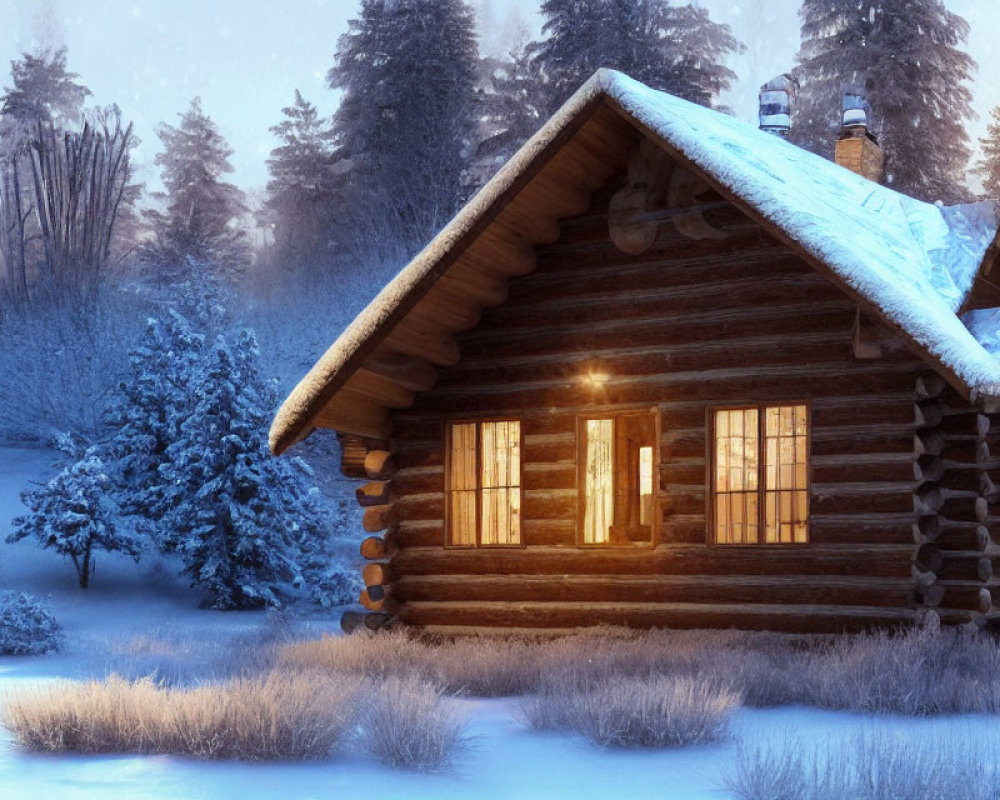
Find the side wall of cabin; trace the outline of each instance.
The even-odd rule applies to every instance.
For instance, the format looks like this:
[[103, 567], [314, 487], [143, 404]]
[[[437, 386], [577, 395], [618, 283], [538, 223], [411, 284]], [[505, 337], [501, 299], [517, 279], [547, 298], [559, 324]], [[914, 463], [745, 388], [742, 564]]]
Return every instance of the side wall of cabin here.
[[[730, 233], [726, 239], [692, 241], [664, 222], [654, 248], [638, 257], [614, 248], [608, 236], [608, 201], [620, 181], [595, 194], [589, 212], [563, 222], [559, 242], [540, 248], [537, 271], [511, 281], [508, 302], [486, 312], [477, 328], [459, 336], [462, 357], [409, 409], [392, 413], [392, 447], [398, 467], [390, 484], [394, 521], [386, 536], [398, 549], [387, 568], [393, 604], [402, 622], [424, 626], [488, 626], [550, 628], [606, 623], [639, 626], [732, 627], [825, 632], [910, 621], [924, 597], [914, 579], [915, 532], [921, 509], [915, 505], [915, 389], [927, 366], [898, 347], [876, 360], [857, 360], [852, 345], [858, 309], [843, 293], [731, 206], [707, 211], [708, 221]], [[810, 529], [808, 545], [711, 546], [707, 514], [709, 475], [708, 413], [713, 407], [801, 401], [810, 404]], [[660, 416], [657, 512], [661, 518], [654, 548], [577, 545], [577, 415], [654, 407]], [[516, 417], [522, 421], [522, 546], [514, 548], [446, 548], [444, 427], [449, 419]], [[595, 371], [609, 378], [598, 387], [582, 379]], [[973, 599], [957, 599], [961, 614], [972, 613]]]

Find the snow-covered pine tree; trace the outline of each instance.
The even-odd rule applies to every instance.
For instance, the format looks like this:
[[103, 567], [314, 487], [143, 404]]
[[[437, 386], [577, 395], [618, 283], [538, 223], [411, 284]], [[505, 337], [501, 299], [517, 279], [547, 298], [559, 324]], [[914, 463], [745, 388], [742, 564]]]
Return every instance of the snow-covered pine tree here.
[[488, 57], [480, 62], [482, 93], [482, 112], [479, 125], [480, 131], [471, 167], [470, 185], [478, 187], [484, 184], [544, 122], [548, 93], [544, 75], [525, 43], [518, 46], [504, 58]]
[[14, 542], [30, 537], [35, 537], [43, 548], [51, 548], [70, 558], [75, 566], [80, 587], [87, 588], [94, 569], [94, 554], [96, 550], [122, 552], [139, 561], [141, 546], [139, 538], [115, 524], [116, 511], [112, 498], [112, 483], [105, 466], [95, 449], [91, 449], [79, 460], [65, 468], [43, 487], [24, 491], [21, 498], [31, 512], [13, 520], [15, 529], [6, 541]]
[[156, 518], [158, 469], [163, 462], [169, 444], [176, 438], [181, 422], [187, 417], [193, 402], [192, 388], [204, 355], [204, 336], [193, 331], [187, 319], [178, 311], [171, 309], [160, 318], [149, 318], [141, 341], [129, 354], [129, 377], [121, 382], [104, 415], [104, 421], [111, 433], [105, 448], [115, 485], [115, 497], [122, 513], [133, 518], [140, 529], [150, 532], [150, 521]]
[[548, 113], [552, 112], [596, 70], [603, 67], [618, 69], [653, 87], [710, 107], [720, 93], [737, 77], [725, 64], [731, 53], [742, 52], [743, 46], [733, 36], [729, 26], [712, 21], [707, 10], [693, 5], [673, 6], [664, 0], [546, 0], [542, 5], [544, 39], [531, 48], [547, 80], [550, 91]]
[[802, 23], [802, 43], [797, 71], [801, 84], [791, 140], [831, 159], [840, 122], [841, 96], [846, 88], [863, 87], [874, 112], [876, 130], [886, 157], [886, 181], [891, 187], [923, 200], [952, 202], [964, 199], [963, 174], [970, 153], [964, 123], [972, 117], [971, 92], [966, 84], [977, 64], [968, 54], [959, 49], [967, 39], [969, 24], [961, 17], [945, 8], [942, 0], [803, 0], [800, 12]]
[[987, 135], [979, 140], [982, 150], [982, 156], [976, 166], [976, 172], [983, 180], [984, 190], [987, 196], [1000, 203], [1000, 106], [992, 108], [990, 122], [987, 129]]
[[187, 277], [185, 269], [189, 258], [225, 269], [236, 269], [243, 266], [248, 256], [244, 233], [236, 227], [236, 220], [247, 211], [245, 196], [241, 190], [222, 178], [233, 170], [229, 158], [233, 152], [210, 117], [202, 110], [200, 98], [195, 97], [186, 112], [180, 114], [180, 123], [177, 128], [161, 122], [156, 131], [165, 148], [155, 156], [155, 163], [162, 168], [161, 175], [167, 193], [158, 195], [165, 205], [165, 210], [146, 212], [156, 235], [155, 246], [146, 248], [145, 260], [157, 278], [168, 284]]
[[[252, 608], [281, 605], [294, 589], [317, 578], [314, 554], [325, 539], [322, 514], [315, 493], [309, 493], [299, 463], [274, 458], [267, 449], [265, 434], [274, 400], [256, 365], [259, 350], [252, 332], [242, 331], [232, 351], [221, 336], [213, 343], [208, 363], [194, 389], [196, 401], [168, 448], [159, 469], [158, 498], [160, 541], [167, 551], [178, 552], [193, 583], [209, 591], [212, 608]], [[340, 571], [341, 590], [349, 585]], [[325, 589], [335, 591], [328, 576]]]
[[40, 120], [60, 125], [79, 120], [86, 97], [91, 95], [90, 89], [78, 82], [79, 75], [67, 70], [67, 47], [53, 51], [41, 49], [33, 53], [23, 53], [21, 59], [11, 62], [11, 74], [12, 84], [0, 98], [0, 112], [6, 121], [16, 120], [35, 124]]
[[363, 0], [359, 15], [338, 42], [335, 65], [328, 73], [328, 85], [345, 93], [333, 121], [339, 156], [351, 162], [344, 206], [356, 215], [385, 218], [388, 230], [401, 238], [406, 251], [412, 252], [452, 216], [461, 198], [460, 180], [475, 127], [475, 88], [477, 56], [473, 13], [464, 0]]
[[264, 209], [274, 228], [275, 260], [279, 265], [292, 268], [311, 265], [322, 259], [330, 233], [335, 179], [332, 173], [332, 132], [327, 121], [321, 118], [315, 106], [304, 99], [296, 89], [294, 104], [281, 110], [285, 118], [270, 130], [282, 143], [271, 152], [267, 163], [270, 177]]

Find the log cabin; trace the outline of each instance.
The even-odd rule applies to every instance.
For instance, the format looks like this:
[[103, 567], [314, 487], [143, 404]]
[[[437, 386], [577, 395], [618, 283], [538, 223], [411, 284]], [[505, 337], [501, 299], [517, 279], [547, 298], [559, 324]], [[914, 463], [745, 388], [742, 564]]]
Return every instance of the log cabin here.
[[403, 624], [444, 633], [492, 629], [548, 631], [599, 624], [645, 627], [717, 627], [804, 632], [836, 632], [905, 624], [933, 614], [951, 624], [1000, 627], [1000, 508], [1000, 363], [994, 355], [1000, 292], [996, 214], [991, 203], [946, 207], [909, 198], [876, 182], [882, 164], [852, 132], [842, 135], [845, 166], [814, 156], [771, 134], [602, 69], [592, 77], [349, 326], [288, 397], [271, 425], [270, 448], [279, 455], [319, 426], [339, 432], [343, 473], [360, 481], [356, 496], [364, 511], [362, 612], [344, 614], [344, 629]]

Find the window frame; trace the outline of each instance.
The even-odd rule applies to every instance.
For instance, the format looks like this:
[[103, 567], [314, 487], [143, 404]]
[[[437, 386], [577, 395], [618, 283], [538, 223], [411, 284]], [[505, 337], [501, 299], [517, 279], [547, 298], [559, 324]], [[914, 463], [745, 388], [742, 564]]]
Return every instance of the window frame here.
[[[443, 496], [444, 547], [448, 549], [463, 550], [490, 549], [523, 549], [525, 546], [523, 505], [524, 501], [524, 433], [525, 429], [523, 417], [516, 415], [486, 417], [458, 418], [444, 420], [442, 427], [442, 440], [444, 444]], [[482, 544], [482, 475], [481, 426], [486, 423], [517, 422], [520, 430], [520, 455], [518, 476], [521, 506], [519, 541], [514, 543]], [[476, 542], [472, 544], [453, 543], [451, 532], [451, 504], [450, 499], [452, 430], [455, 425], [472, 424], [476, 426]]]
[[[574, 429], [576, 510], [575, 541], [579, 549], [624, 549], [629, 550], [654, 549], [659, 545], [662, 518], [660, 480], [661, 459], [660, 455], [661, 413], [659, 406], [595, 411], [590, 413], [577, 413]], [[613, 428], [613, 442], [617, 441], [617, 419], [621, 417], [649, 415], [653, 418], [653, 472], [652, 476], [653, 500], [650, 541], [631, 543], [594, 542], [588, 543], [584, 541], [585, 475], [585, 460], [586, 424], [588, 420], [610, 419], [615, 421]], [[613, 450], [612, 461], [614, 465], [616, 455]]]
[[[812, 543], [812, 477], [813, 407], [810, 398], [778, 401], [717, 405], [706, 407], [706, 502], [706, 540], [709, 547], [729, 549], [776, 549], [809, 547]], [[758, 541], [754, 543], [728, 543], [717, 541], [716, 516], [716, 412], [745, 410], [756, 409], [758, 416]], [[766, 493], [766, 446], [765, 429], [767, 408], [806, 406], [806, 482], [804, 487], [806, 494], [806, 542], [767, 542], [762, 540], [765, 535]]]

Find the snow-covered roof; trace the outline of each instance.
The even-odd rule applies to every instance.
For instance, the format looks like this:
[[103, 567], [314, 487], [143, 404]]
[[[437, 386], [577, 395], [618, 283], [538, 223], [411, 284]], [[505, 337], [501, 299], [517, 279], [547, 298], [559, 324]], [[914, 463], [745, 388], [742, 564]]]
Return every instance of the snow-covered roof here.
[[830, 269], [834, 276], [880, 311], [883, 318], [921, 346], [923, 350], [969, 388], [994, 395], [1000, 387], [1000, 363], [984, 349], [956, 315], [997, 229], [998, 222], [991, 202], [947, 208], [915, 200], [869, 180], [772, 135], [758, 131], [737, 120], [649, 88], [619, 73], [606, 73], [595, 76], [621, 108]]
[[330, 396], [329, 386], [343, 385], [345, 372], [358, 369], [365, 344], [419, 286], [435, 279], [440, 264], [515, 187], [523, 172], [598, 99], [608, 103], [633, 126], [697, 172], [789, 244], [904, 337], [939, 370], [973, 395], [1000, 396], [1000, 363], [970, 332], [957, 315], [997, 230], [998, 219], [991, 203], [945, 207], [912, 199], [733, 118], [652, 89], [618, 72], [601, 69], [577, 92], [420, 254], [391, 281], [325, 354], [286, 401], [271, 428], [272, 447], [279, 453], [300, 435]]

